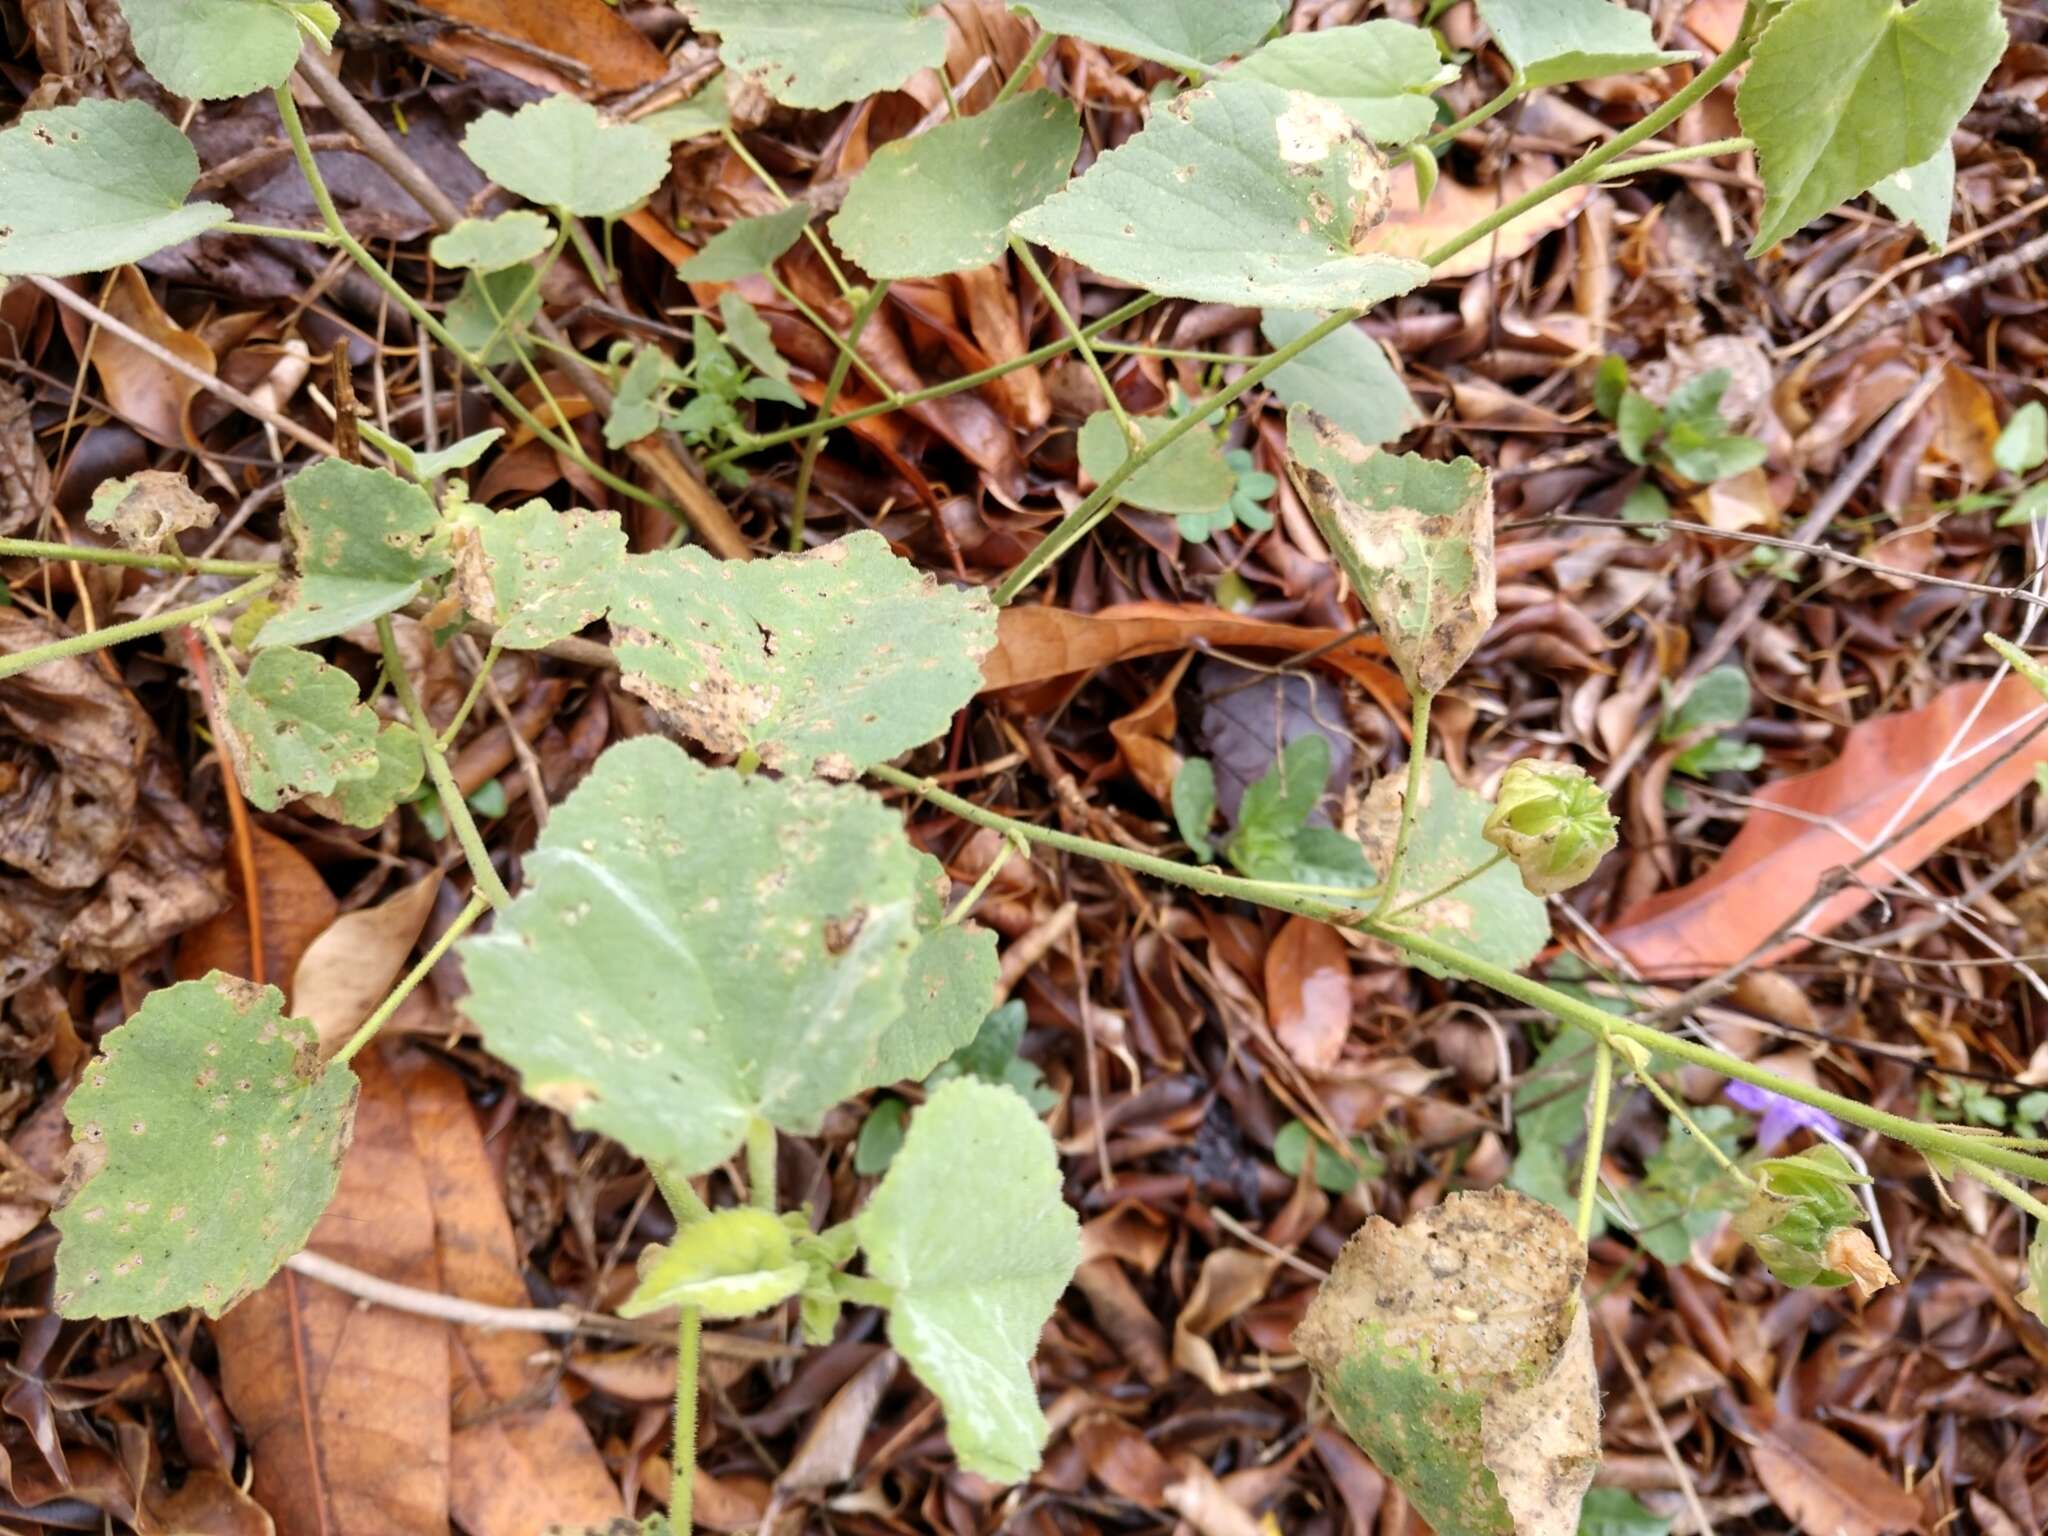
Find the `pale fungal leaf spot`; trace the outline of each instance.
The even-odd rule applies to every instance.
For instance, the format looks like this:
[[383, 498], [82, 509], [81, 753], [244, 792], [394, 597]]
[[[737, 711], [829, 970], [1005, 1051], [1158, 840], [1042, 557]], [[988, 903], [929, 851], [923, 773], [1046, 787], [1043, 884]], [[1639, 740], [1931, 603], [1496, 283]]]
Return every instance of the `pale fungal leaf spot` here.
[[1280, 158], [1289, 165], [1298, 167], [1319, 164], [1327, 160], [1338, 145], [1350, 139], [1354, 131], [1353, 126], [1340, 108], [1330, 101], [1301, 92], [1289, 91], [1288, 107], [1274, 119]]

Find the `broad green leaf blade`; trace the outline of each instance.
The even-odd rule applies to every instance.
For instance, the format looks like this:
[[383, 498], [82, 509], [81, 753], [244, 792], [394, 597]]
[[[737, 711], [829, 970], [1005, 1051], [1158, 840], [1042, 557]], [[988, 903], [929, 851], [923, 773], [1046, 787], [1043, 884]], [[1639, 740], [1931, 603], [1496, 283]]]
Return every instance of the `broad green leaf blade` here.
[[[1331, 421], [1364, 444], [1375, 446], [1394, 440], [1420, 424], [1421, 417], [1404, 382], [1389, 361], [1383, 348], [1355, 324], [1338, 330], [1270, 375], [1266, 387], [1284, 404], [1305, 406]], [[1319, 317], [1297, 311], [1267, 310], [1260, 319], [1263, 338], [1276, 350], [1294, 342], [1316, 324]]]
[[429, 249], [432, 259], [441, 266], [490, 273], [526, 264], [546, 251], [556, 235], [548, 218], [530, 209], [519, 209], [488, 219], [465, 219], [432, 240]]
[[1014, 8], [1032, 16], [1045, 31], [1075, 37], [1142, 58], [1164, 63], [1184, 72], [1206, 72], [1204, 66], [1238, 55], [1256, 46], [1280, 20], [1286, 0], [1201, 0], [1193, 5], [1185, 0], [1015, 0]]
[[704, 768], [663, 738], [641, 737], [615, 745], [552, 816], [525, 865], [529, 885], [486, 936], [465, 941], [461, 953], [471, 992], [463, 1005], [494, 1053], [520, 1070], [528, 1093], [685, 1177], [712, 1167], [737, 1150], [756, 1115], [794, 1133], [812, 1134], [824, 1113], [866, 1084], [878, 1038], [901, 1011], [914, 931], [916, 864], [897, 817], [865, 790]]
[[390, 459], [403, 475], [424, 486], [441, 477], [473, 466], [504, 433], [502, 428], [490, 428], [463, 438], [445, 448], [431, 451], [414, 449], [365, 422], [360, 427], [363, 437]]
[[813, 211], [808, 203], [799, 200], [777, 213], [736, 221], [705, 243], [695, 256], [677, 266], [678, 275], [688, 281], [731, 282], [772, 269], [776, 261], [800, 239]]
[[579, 217], [611, 217], [627, 213], [659, 188], [669, 170], [669, 145], [662, 136], [638, 124], [609, 120], [580, 98], [557, 95], [509, 114], [491, 111], [470, 124], [463, 141], [464, 152], [497, 184], [535, 203]]
[[306, 1021], [283, 1017], [283, 994], [215, 971], [203, 978], [154, 991], [133, 1018], [108, 1034], [65, 1106], [85, 1182], [54, 1218], [62, 1238], [57, 1257], [56, 1304], [64, 1317], [153, 1317], [195, 1305], [215, 1317], [263, 1283], [304, 1244], [335, 1191], [353, 1123], [358, 1081], [345, 1065], [320, 1066], [315, 1029]]
[[849, 187], [844, 204], [829, 226], [835, 240], [872, 278], [883, 279], [934, 276], [988, 265], [1002, 256], [1013, 218], [1057, 193], [1066, 181], [1081, 139], [1078, 114], [1066, 99], [1042, 91], [1023, 94], [974, 117], [942, 124], [921, 135], [883, 145]]
[[1749, 254], [1753, 256], [1895, 172], [1927, 162], [1946, 144], [2005, 49], [2007, 34], [1997, 0], [1921, 0], [1907, 9], [1893, 0], [1785, 0], [1760, 35], [1735, 103], [1742, 129], [1757, 144], [1765, 186], [1765, 206]]
[[521, 352], [521, 337], [541, 309], [541, 293], [537, 273], [524, 265], [492, 272], [470, 271], [442, 318], [453, 341], [486, 368], [517, 361]]
[[771, 330], [754, 306], [735, 289], [728, 289], [719, 296], [720, 315], [725, 327], [725, 342], [762, 376], [787, 384], [790, 377], [789, 363], [776, 349]]
[[231, 219], [229, 210], [215, 202], [185, 203], [201, 171], [196, 153], [176, 127], [147, 105], [137, 101], [89, 100], [49, 111], [27, 112], [0, 136], [0, 277], [22, 275], [64, 276], [115, 268], [185, 242]]
[[242, 791], [262, 810], [274, 811], [291, 798], [332, 793], [341, 783], [371, 778], [380, 772], [377, 716], [359, 701], [355, 679], [308, 652], [288, 647], [278, 647], [258, 653], [245, 678], [228, 680], [223, 714], [229, 728], [228, 747]]
[[[1118, 499], [1130, 505], [1155, 512], [1184, 515], [1216, 512], [1229, 503], [1237, 480], [1213, 431], [1199, 426], [1182, 436], [1144, 465], [1117, 490]], [[1098, 484], [1119, 469], [1130, 454], [1130, 446], [1116, 417], [1107, 410], [1095, 412], [1084, 425], [1077, 444], [1082, 470]], [[1176, 425], [1168, 417], [1136, 418], [1133, 423], [1148, 444]]]
[[1257, 81], [1223, 80], [1154, 108], [1143, 131], [1101, 158], [1066, 190], [1016, 220], [1015, 231], [1112, 278], [1165, 295], [1211, 302], [1288, 309], [1364, 308], [1414, 288], [1428, 276], [1428, 268], [1406, 259], [1352, 253], [1387, 213], [1391, 193], [1384, 161], [1363, 132], [1328, 101]]
[[916, 1113], [888, 1172], [856, 1222], [870, 1274], [896, 1291], [889, 1315], [889, 1340], [945, 1409], [948, 1435], [962, 1468], [997, 1481], [1018, 1481], [1037, 1467], [1048, 1430], [1029, 1371], [1040, 1333], [1079, 1263], [1079, 1223], [1062, 1196], [1058, 1157], [1050, 1135], [1015, 1091], [963, 1078], [943, 1085]]
[[1649, 1509], [1632, 1493], [1624, 1488], [1593, 1488], [1586, 1493], [1580, 1512], [1577, 1536], [1668, 1536], [1674, 1523], [1671, 1517], [1659, 1515]]
[[926, 932], [911, 957], [903, 1013], [881, 1035], [869, 1084], [883, 1085], [922, 1078], [957, 1051], [972, 1043], [995, 1001], [999, 970], [995, 935], [980, 927], [962, 923]]
[[572, 635], [604, 615], [617, 574], [624, 568], [628, 542], [617, 513], [580, 510], [558, 511], [538, 498], [503, 513], [470, 503], [457, 509], [451, 543], [457, 588], [470, 615], [497, 628], [496, 640], [510, 650], [539, 649]]
[[1360, 595], [1411, 690], [1433, 694], [1441, 690], [1478, 645], [1495, 618], [1494, 526], [1490, 475], [1474, 461], [1462, 458], [1446, 463], [1370, 449], [1328, 421], [1297, 405], [1289, 411], [1288, 446], [1297, 483], [1318, 525]]
[[398, 807], [412, 799], [424, 778], [425, 764], [418, 736], [408, 725], [384, 724], [375, 738], [376, 769], [367, 777], [342, 780], [332, 795], [312, 796], [306, 801], [311, 808], [353, 827], [379, 829]]
[[671, 145], [691, 139], [715, 134], [730, 124], [729, 88], [730, 76], [721, 71], [688, 99], [672, 107], [635, 119], [642, 127], [658, 134]]
[[1340, 1423], [1440, 1536], [1574, 1536], [1582, 1497], [1600, 1461], [1599, 1396], [1586, 1307], [1580, 1296], [1586, 1255], [1567, 1220], [1541, 1202], [1498, 1188], [1484, 1193], [1456, 1192], [1399, 1228], [1375, 1216], [1349, 1240], [1293, 1338]]
[[2016, 476], [2024, 476], [2048, 461], [2048, 409], [2040, 400], [2027, 400], [2013, 412], [1993, 446], [1993, 458], [1997, 468]]
[[1254, 79], [1331, 100], [1379, 144], [1404, 145], [1428, 132], [1437, 114], [1432, 92], [1457, 79], [1457, 67], [1445, 63], [1429, 31], [1385, 18], [1357, 25], [1283, 35], [1265, 44], [1229, 72], [1232, 79]]
[[946, 27], [924, 0], [683, 0], [682, 9], [695, 26], [720, 37], [719, 55], [729, 70], [755, 81], [772, 99], [791, 107], [825, 109], [900, 86], [921, 68], [939, 68], [945, 63]]
[[266, 624], [254, 642], [259, 648], [300, 645], [335, 636], [403, 607], [450, 567], [442, 546], [440, 517], [423, 489], [384, 471], [328, 459], [294, 477], [286, 486], [286, 521], [295, 559], [296, 579], [283, 610]]
[[[1513, 863], [1501, 861], [1485, 873], [1407, 913], [1400, 921], [1457, 950], [1512, 971], [1529, 964], [1551, 939], [1545, 902], [1527, 891]], [[1491, 804], [1473, 792], [1457, 785], [1442, 761], [1431, 761], [1424, 778], [1422, 802], [1404, 863], [1396, 910], [1439, 890], [1493, 860], [1497, 849], [1481, 835]], [[1360, 818], [1359, 835], [1372, 868], [1383, 873], [1391, 855], [1405, 773], [1379, 779], [1368, 796]]]
[[623, 683], [709, 750], [728, 754], [751, 750], [771, 769], [844, 778], [937, 737], [981, 685], [980, 659], [995, 643], [994, 613], [983, 593], [945, 587], [894, 555], [880, 534], [863, 531], [805, 554], [744, 563], [717, 560], [694, 548], [629, 558], [611, 608]]
[[1944, 250], [1952, 221], [1955, 184], [1955, 162], [1952, 142], [1944, 142], [1934, 155], [1919, 164], [1892, 172], [1873, 185], [1872, 193], [1893, 216], [1917, 227], [1933, 251]]
[[1611, 75], [1633, 73], [1695, 58], [1693, 53], [1662, 51], [1655, 46], [1650, 17], [1614, 0], [1477, 0], [1478, 9], [1502, 50], [1533, 89]]
[[121, 0], [136, 54], [146, 69], [175, 95], [196, 100], [226, 99], [276, 87], [289, 77], [298, 57], [302, 35], [293, 14], [275, 0]]

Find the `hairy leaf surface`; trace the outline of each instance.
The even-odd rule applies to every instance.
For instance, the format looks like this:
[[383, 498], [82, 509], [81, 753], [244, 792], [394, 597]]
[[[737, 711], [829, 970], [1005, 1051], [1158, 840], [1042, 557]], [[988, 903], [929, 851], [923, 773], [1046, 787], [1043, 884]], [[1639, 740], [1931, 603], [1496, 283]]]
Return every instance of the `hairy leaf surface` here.
[[293, 646], [335, 636], [406, 606], [428, 582], [447, 572], [450, 562], [440, 546], [441, 521], [425, 490], [390, 473], [337, 460], [325, 460], [286, 483], [286, 520], [297, 576], [283, 609], [264, 626], [254, 641], [258, 647]]
[[196, 100], [227, 99], [278, 86], [289, 77], [298, 57], [303, 35], [295, 15], [277, 0], [120, 0], [135, 51], [145, 68], [175, 95]]
[[682, 8], [698, 28], [718, 35], [720, 57], [729, 69], [754, 81], [774, 99], [788, 106], [822, 110], [898, 87], [920, 69], [942, 67], [946, 53], [946, 26], [922, 0], [684, 0]]
[[1349, 26], [1286, 34], [1267, 43], [1231, 70], [1232, 79], [1254, 79], [1331, 100], [1378, 143], [1404, 145], [1428, 132], [1437, 114], [1432, 92], [1458, 78], [1456, 66], [1446, 64], [1431, 33], [1405, 23], [1383, 18]]
[[531, 201], [579, 217], [613, 217], [629, 211], [658, 189], [670, 169], [668, 140], [639, 124], [610, 120], [579, 98], [558, 94], [512, 113], [488, 112], [471, 124], [462, 141], [466, 153], [494, 182]]

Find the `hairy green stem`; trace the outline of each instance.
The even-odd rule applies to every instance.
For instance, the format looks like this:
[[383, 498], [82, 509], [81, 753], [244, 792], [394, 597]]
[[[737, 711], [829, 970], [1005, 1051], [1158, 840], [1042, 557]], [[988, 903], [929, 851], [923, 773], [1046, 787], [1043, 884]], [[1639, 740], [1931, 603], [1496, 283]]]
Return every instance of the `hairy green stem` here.
[[442, 935], [436, 939], [413, 968], [400, 980], [392, 991], [333, 1057], [334, 1063], [345, 1064], [366, 1046], [462, 935], [489, 909], [490, 903], [480, 895], [473, 896]]
[[[840, 361], [848, 363], [892, 405], [901, 405], [900, 397], [884, 377], [860, 355], [851, 341], [836, 331], [778, 275], [771, 270], [765, 274], [766, 279], [777, 294], [795, 309], [837, 349]], [[760, 446], [759, 440], [749, 440], [747, 451], [752, 452]]]
[[47, 663], [86, 654], [188, 624], [194, 624], [256, 596], [273, 585], [279, 579], [274, 572], [254, 578], [218, 596], [190, 606], [72, 636], [22, 652], [0, 657], [0, 679], [15, 676]]
[[1056, 43], [1058, 34], [1042, 29], [1030, 49], [1000, 88], [991, 105], [999, 105], [1014, 95]]
[[334, 235], [328, 230], [309, 230], [251, 224], [229, 221], [209, 228], [208, 233], [291, 240], [321, 244], [335, 244]]
[[1428, 906], [1484, 875], [1509, 857], [1504, 850], [1480, 865], [1468, 870], [1430, 892], [1406, 902], [1380, 919], [1391, 924], [1405, 916]]
[[649, 1162], [647, 1168], [679, 1228], [704, 1220], [711, 1215], [710, 1208], [696, 1192], [688, 1179], [673, 1171]]
[[[945, 398], [1071, 351], [1075, 342], [1068, 336], [969, 374], [832, 417], [752, 437], [745, 445], [721, 451], [705, 460], [707, 470], [717, 469], [750, 453], [837, 429], [902, 408]], [[1092, 339], [1163, 301], [1159, 296], [1147, 294], [1122, 306], [1082, 329]]]
[[470, 867], [477, 892], [494, 908], [509, 905], [511, 898], [495, 870], [481, 836], [408, 673], [388, 614], [377, 619], [376, 624], [386, 673], [418, 739], [448, 827], [454, 833]]
[[1967, 1170], [1995, 1192], [2003, 1196], [2007, 1201], [2034, 1218], [2038, 1222], [2048, 1222], [2048, 1206], [2032, 1194], [1980, 1163], [1966, 1162]]
[[[886, 282], [878, 282], [869, 290], [853, 314], [847, 338], [847, 345], [837, 356], [816, 412], [817, 420], [828, 417], [844, 385], [851, 361], [857, 356], [857, 343], [867, 325], [886, 297], [888, 286]], [[808, 497], [817, 459], [827, 435], [821, 431], [809, 437], [805, 443], [792, 501], [789, 547], [793, 553], [802, 550]]]
[[1732, 137], [1650, 154], [1610, 164], [1600, 174], [1600, 180], [1611, 181], [1677, 164], [1742, 152], [1754, 148], [1754, 142], [1746, 137]]
[[1060, 321], [1103, 397], [1105, 405], [1117, 423], [1129, 450], [1135, 452], [1143, 442], [1121, 402], [1095, 351], [1049, 278], [1032, 255], [1027, 243], [1014, 234], [1008, 239], [1011, 251]]
[[439, 737], [439, 748], [445, 753], [455, 740], [460, 730], [486, 687], [492, 669], [503, 653], [502, 639], [494, 635], [472, 681], [471, 685], [452, 720]]
[[1722, 1149], [1696, 1122], [1687, 1108], [1647, 1070], [1634, 1070], [1631, 1075], [1702, 1147], [1722, 1169], [1751, 1191], [1758, 1187], [1755, 1179], [1730, 1158]]
[[1427, 768], [1427, 748], [1429, 724], [1434, 694], [1417, 689], [1411, 700], [1411, 733], [1410, 752], [1398, 826], [1380, 897], [1374, 911], [1375, 917], [1384, 917], [1398, 893], [1408, 848], [1420, 811]]
[[1592, 1091], [1587, 1110], [1587, 1138], [1581, 1174], [1576, 1221], [1576, 1232], [1581, 1244], [1590, 1241], [1609, 1111], [1613, 1072], [1613, 1052], [1603, 1037], [1596, 1045]]
[[681, 1306], [678, 1325], [675, 1431], [669, 1510], [671, 1528], [679, 1536], [691, 1536], [695, 1472], [697, 1459], [697, 1401], [699, 1393], [699, 1356], [701, 1333], [701, 1310], [693, 1305]]
[[774, 1124], [764, 1117], [757, 1116], [750, 1122], [745, 1139], [745, 1154], [750, 1204], [772, 1213], [777, 1209], [777, 1133]]
[[272, 93], [298, 162], [323, 218], [335, 236], [335, 243], [437, 343], [448, 350], [486, 389], [504, 410], [548, 446], [572, 460], [587, 473], [616, 492], [681, 520], [671, 504], [596, 463], [572, 433], [559, 432], [549, 427], [445, 328], [346, 228], [313, 155], [288, 85]]
[[210, 559], [26, 539], [0, 538], [0, 558], [29, 558], [57, 562], [74, 562], [141, 569], [250, 578], [278, 573], [277, 563]]
[[1519, 99], [1526, 90], [1526, 83], [1519, 70], [1500, 93], [1469, 114], [1423, 139], [1421, 145], [1432, 153], [1448, 144], [1462, 134], [1488, 121]]

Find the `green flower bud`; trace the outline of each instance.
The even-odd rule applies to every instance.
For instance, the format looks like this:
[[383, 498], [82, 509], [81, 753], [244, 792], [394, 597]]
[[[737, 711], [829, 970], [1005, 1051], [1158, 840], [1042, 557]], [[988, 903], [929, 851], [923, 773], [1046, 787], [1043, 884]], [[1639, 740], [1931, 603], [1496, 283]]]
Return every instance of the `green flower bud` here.
[[640, 1284], [618, 1311], [625, 1318], [639, 1317], [671, 1306], [694, 1305], [709, 1319], [727, 1320], [754, 1316], [800, 1292], [807, 1278], [807, 1266], [798, 1260], [788, 1226], [774, 1214], [750, 1206], [720, 1211], [681, 1229], [672, 1244], [651, 1246], [639, 1260]]
[[1609, 812], [1606, 793], [1590, 775], [1576, 766], [1527, 758], [1512, 765], [1503, 777], [1494, 807], [1481, 830], [1485, 840], [1506, 854], [1517, 866], [1527, 891], [1543, 897], [1575, 886], [1590, 876], [1606, 853], [1616, 847], [1618, 820]]
[[1734, 1217], [1734, 1229], [1750, 1244], [1774, 1276], [1789, 1286], [1839, 1287], [1857, 1281], [1866, 1294], [1874, 1288], [1870, 1260], [1881, 1265], [1874, 1252], [1862, 1257], [1859, 1245], [1842, 1235], [1854, 1231], [1866, 1216], [1852, 1186], [1869, 1182], [1834, 1147], [1822, 1145], [1794, 1157], [1769, 1159], [1755, 1167], [1757, 1186], [1747, 1206]]

